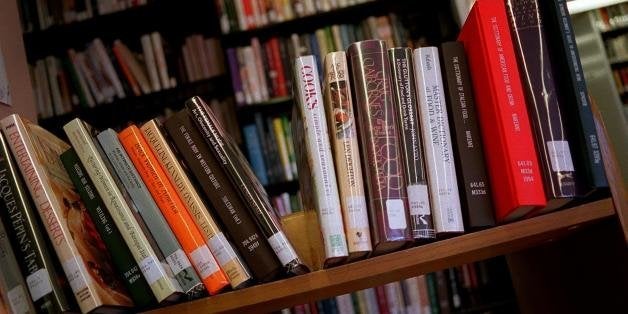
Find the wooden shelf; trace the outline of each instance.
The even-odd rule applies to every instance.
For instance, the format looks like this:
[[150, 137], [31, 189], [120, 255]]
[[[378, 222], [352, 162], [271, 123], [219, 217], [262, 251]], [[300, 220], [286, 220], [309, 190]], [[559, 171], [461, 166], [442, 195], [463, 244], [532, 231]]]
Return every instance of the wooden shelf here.
[[429, 244], [329, 269], [227, 293], [154, 310], [150, 313], [200, 313], [223, 312], [252, 312], [261, 313], [276, 310], [391, 282], [414, 276], [517, 251], [544, 243], [565, 235], [585, 224], [614, 216], [615, 212], [611, 199], [608, 198], [542, 216], [484, 230]]
[[293, 101], [292, 97], [283, 97], [279, 98], [271, 99], [267, 101], [259, 103], [244, 105], [236, 107], [236, 112], [239, 118], [245, 118], [252, 115], [256, 113], [268, 114], [281, 113], [290, 113], [291, 108], [292, 110]]

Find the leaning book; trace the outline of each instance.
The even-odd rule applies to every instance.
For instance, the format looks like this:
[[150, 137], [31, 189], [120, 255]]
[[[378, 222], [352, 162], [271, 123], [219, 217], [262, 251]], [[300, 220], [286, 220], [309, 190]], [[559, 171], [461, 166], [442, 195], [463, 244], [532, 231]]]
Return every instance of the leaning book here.
[[113, 268], [112, 261], [101, 251], [105, 246], [98, 234], [93, 231], [93, 223], [87, 214], [81, 200], [60, 161], [59, 155], [71, 147], [68, 144], [42, 128], [14, 114], [2, 119], [0, 123], [9, 145], [43, 222], [47, 233], [60, 260], [67, 279], [82, 312], [104, 312], [134, 306], [118, 276], [104, 270]]

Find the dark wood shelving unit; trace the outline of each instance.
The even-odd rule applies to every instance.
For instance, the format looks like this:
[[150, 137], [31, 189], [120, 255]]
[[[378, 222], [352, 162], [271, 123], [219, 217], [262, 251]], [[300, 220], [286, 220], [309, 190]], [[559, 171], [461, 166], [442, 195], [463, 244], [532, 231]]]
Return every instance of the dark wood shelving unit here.
[[294, 102], [292, 97], [282, 97], [280, 98], [272, 99], [268, 101], [260, 103], [238, 106], [240, 107], [236, 107], [236, 113], [239, 118], [248, 118], [252, 117], [256, 113], [268, 114], [283, 113], [287, 113], [289, 114]]
[[605, 38], [615, 37], [624, 33], [628, 30], [628, 23], [625, 24], [616, 26], [611, 28], [607, 30], [602, 30], [601, 33], [602, 37]]

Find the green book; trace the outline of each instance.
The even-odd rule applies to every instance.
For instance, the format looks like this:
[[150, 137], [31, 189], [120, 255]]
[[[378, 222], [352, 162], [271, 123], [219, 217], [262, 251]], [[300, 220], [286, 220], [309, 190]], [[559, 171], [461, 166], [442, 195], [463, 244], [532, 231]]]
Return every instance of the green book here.
[[430, 273], [426, 275], [427, 288], [428, 292], [431, 314], [440, 314], [440, 306], [438, 294], [437, 282], [436, 273]]
[[122, 236], [112, 220], [112, 218], [106, 209], [104, 203], [86, 172], [75, 150], [71, 148], [59, 156], [70, 178], [81, 198], [87, 211], [91, 217], [97, 230], [110, 253], [112, 260], [117, 271], [122, 278], [137, 308], [143, 308], [155, 304], [156, 301], [146, 280], [134, 259]]

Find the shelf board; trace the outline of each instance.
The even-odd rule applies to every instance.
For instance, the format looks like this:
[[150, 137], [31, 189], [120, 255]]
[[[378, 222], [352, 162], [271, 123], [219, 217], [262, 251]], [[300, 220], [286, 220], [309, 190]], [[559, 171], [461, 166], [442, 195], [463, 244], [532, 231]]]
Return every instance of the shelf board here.
[[616, 68], [620, 68], [628, 65], [628, 58], [624, 57], [625, 58], [617, 58], [609, 60], [611, 67]]
[[149, 313], [195, 313], [226, 312], [267, 312], [313, 301], [391, 282], [414, 276], [517, 251], [547, 242], [563, 236], [585, 224], [614, 216], [615, 212], [611, 198], [600, 200], [541, 216], [416, 247], [325, 270], [317, 271], [304, 275], [175, 305], [154, 310]]
[[271, 99], [267, 101], [259, 103], [244, 105], [236, 107], [236, 112], [239, 117], [246, 117], [258, 113], [268, 114], [277, 113], [290, 113], [291, 108], [292, 110], [293, 101], [292, 97], [282, 97], [280, 98]]

